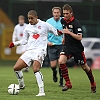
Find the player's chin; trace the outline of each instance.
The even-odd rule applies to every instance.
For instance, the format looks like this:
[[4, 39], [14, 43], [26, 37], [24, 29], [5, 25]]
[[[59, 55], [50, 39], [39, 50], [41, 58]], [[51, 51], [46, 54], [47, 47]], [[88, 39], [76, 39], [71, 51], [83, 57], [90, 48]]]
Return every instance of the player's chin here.
[[34, 25], [34, 23], [30, 22], [28, 22], [32, 25]]

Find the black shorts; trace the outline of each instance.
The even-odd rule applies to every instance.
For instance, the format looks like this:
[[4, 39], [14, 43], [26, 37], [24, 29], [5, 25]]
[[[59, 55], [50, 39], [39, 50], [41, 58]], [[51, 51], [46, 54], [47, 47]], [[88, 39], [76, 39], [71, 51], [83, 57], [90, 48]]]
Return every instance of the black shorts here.
[[86, 62], [86, 58], [84, 52], [85, 51], [75, 50], [75, 52], [73, 52], [70, 50], [65, 46], [64, 45], [60, 54], [60, 55], [64, 55], [68, 58], [66, 59], [71, 59], [69, 58], [74, 57], [74, 61], [78, 64], [80, 65], [84, 65]]
[[51, 46], [48, 46], [48, 52], [49, 60], [51, 61], [58, 60], [60, 55], [60, 53], [62, 49], [62, 45], [55, 45]]

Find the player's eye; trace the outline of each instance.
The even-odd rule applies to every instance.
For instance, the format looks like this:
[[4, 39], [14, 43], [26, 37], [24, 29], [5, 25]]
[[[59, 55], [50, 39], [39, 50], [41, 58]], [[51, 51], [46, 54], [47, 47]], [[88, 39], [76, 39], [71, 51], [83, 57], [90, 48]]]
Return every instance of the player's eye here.
[[28, 17], [28, 19], [33, 19], [33, 17]]
[[63, 13], [64, 16], [65, 14], [68, 15], [70, 13]]

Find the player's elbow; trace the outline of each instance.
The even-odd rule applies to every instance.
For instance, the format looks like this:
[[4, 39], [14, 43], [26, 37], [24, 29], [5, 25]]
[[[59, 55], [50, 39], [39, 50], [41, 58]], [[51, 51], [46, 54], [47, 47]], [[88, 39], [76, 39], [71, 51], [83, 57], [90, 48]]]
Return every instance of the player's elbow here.
[[78, 40], [81, 41], [82, 39], [82, 34], [78, 34]]
[[80, 37], [77, 39], [80, 41], [83, 39]]

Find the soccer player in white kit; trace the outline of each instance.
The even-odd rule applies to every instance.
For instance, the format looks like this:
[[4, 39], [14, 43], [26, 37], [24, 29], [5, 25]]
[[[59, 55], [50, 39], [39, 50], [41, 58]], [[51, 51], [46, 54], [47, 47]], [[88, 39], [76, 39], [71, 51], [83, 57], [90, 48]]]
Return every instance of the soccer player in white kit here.
[[[15, 42], [21, 40], [23, 37], [23, 31], [27, 25], [25, 22], [25, 17], [22, 15], [21, 14], [18, 18], [18, 23], [14, 28], [14, 30], [12, 36], [12, 41]], [[16, 50], [16, 54], [22, 54], [26, 51], [27, 45], [19, 45], [21, 46], [17, 46]], [[29, 71], [29, 67], [27, 67], [23, 69], [23, 71], [28, 72]]]
[[[23, 37], [23, 31], [25, 28], [27, 24], [25, 23], [25, 19], [23, 15], [20, 15], [18, 18], [18, 22], [19, 22], [14, 28], [13, 34], [12, 37], [12, 41], [15, 42], [21, 40]], [[16, 50], [16, 54], [21, 54], [26, 51], [26, 45], [20, 45], [22, 46], [17, 46]]]
[[33, 66], [34, 67], [32, 67], [36, 78], [39, 89], [39, 93], [35, 96], [45, 96], [44, 87], [43, 76], [41, 72], [40, 73], [40, 69], [42, 66], [45, 55], [46, 57], [47, 42], [47, 38], [48, 32], [52, 32], [53, 34], [58, 35], [57, 30], [51, 25], [46, 22], [40, 20], [37, 16], [37, 12], [34, 10], [30, 10], [28, 13], [28, 18], [29, 24], [25, 27], [23, 35], [23, 39], [19, 41], [13, 42], [10, 43], [9, 46], [11, 48], [15, 46], [27, 44], [27, 48], [26, 52], [22, 54], [20, 58], [19, 58], [14, 66], [14, 71], [16, 74], [19, 84], [20, 89], [24, 89], [25, 87], [23, 76], [22, 68], [24, 68], [31, 65], [34, 60]]

